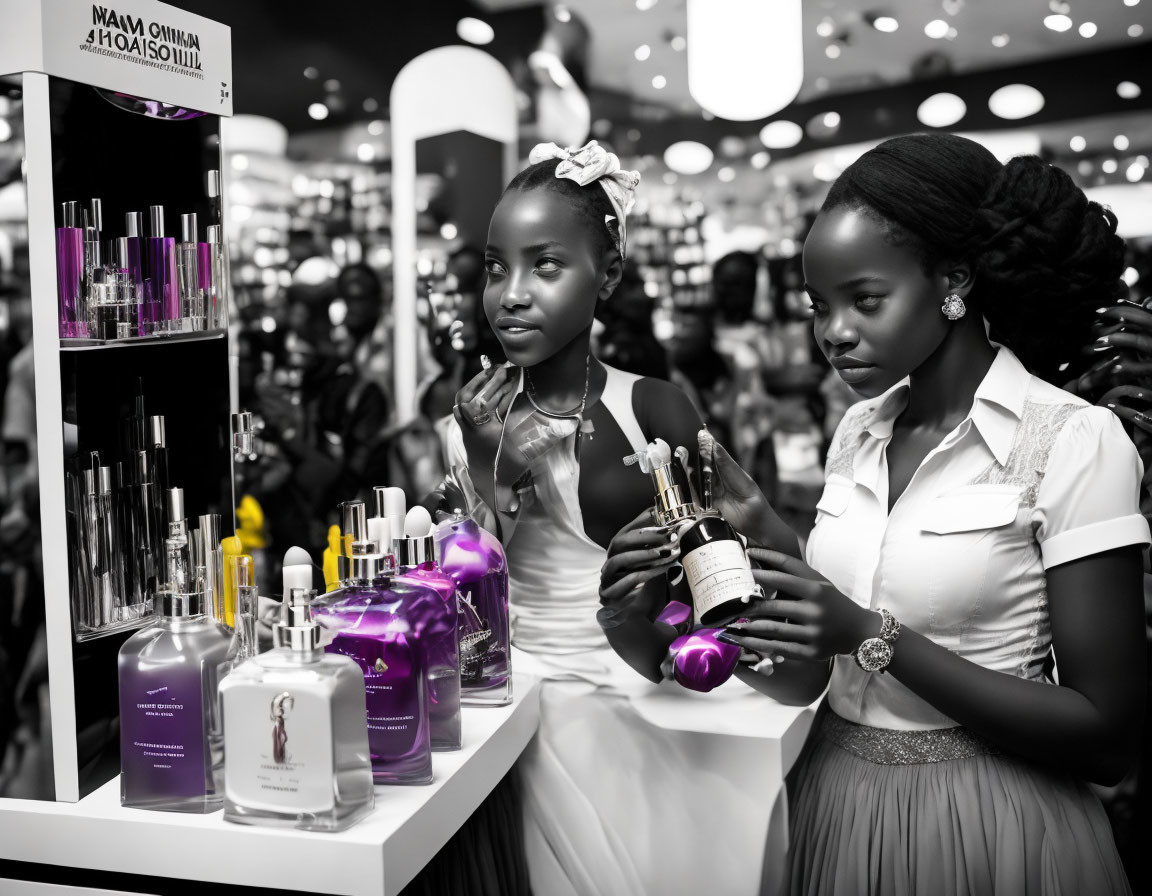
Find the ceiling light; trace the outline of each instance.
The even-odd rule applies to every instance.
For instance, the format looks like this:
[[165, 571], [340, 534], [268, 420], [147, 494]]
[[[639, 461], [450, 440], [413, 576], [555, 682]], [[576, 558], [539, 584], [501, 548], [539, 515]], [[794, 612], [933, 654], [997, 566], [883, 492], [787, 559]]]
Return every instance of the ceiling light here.
[[943, 92], [931, 96], [922, 102], [917, 110], [917, 117], [922, 124], [931, 127], [942, 128], [951, 126], [961, 120], [966, 113], [966, 105], [960, 97], [951, 93]]
[[641, 11], [646, 11], [652, 9], [657, 4], [658, 0], [636, 0], [635, 4], [637, 9]]
[[765, 168], [769, 163], [771, 158], [769, 153], [765, 151], [761, 151], [751, 155], [750, 162], [753, 167], [759, 170]]
[[831, 43], [825, 49], [825, 53], [828, 58], [833, 59], [838, 59], [841, 55], [841, 48], [839, 44]]
[[898, 20], [890, 16], [879, 16], [872, 20], [872, 25], [876, 30], [887, 33], [891, 33], [897, 31], [899, 27]]
[[663, 159], [667, 167], [680, 174], [689, 175], [700, 174], [711, 166], [713, 159], [713, 151], [704, 144], [694, 141], [680, 141], [669, 146], [664, 152]]
[[667, 80], [665, 76], [661, 75], [657, 75], [651, 80], [652, 86], [656, 89], [663, 89], [667, 84]]
[[1134, 267], [1130, 266], [1125, 269], [1122, 275], [1123, 280], [1127, 286], [1132, 287], [1136, 286], [1140, 279], [1139, 271]]
[[385, 122], [380, 120], [375, 120], [368, 123], [367, 130], [370, 135], [379, 136], [383, 134], [385, 130]]
[[308, 106], [308, 113], [311, 118], [318, 121], [323, 120], [328, 117], [329, 111], [327, 106], [322, 103], [313, 103]]
[[720, 155], [731, 158], [735, 158], [741, 156], [745, 150], [744, 139], [733, 135], [729, 135], [721, 139], [718, 145]]
[[1079, 26], [1078, 31], [1083, 38], [1090, 38], [1096, 35], [1098, 29], [1094, 22], [1084, 22]]
[[648, 44], [639, 45], [634, 52], [634, 56], [637, 61], [644, 61], [648, 59], [651, 53], [651, 48]]
[[1048, 6], [1051, 12], [1058, 14], [1068, 14], [1071, 10], [1071, 4], [1065, 0], [1049, 0]]
[[842, 119], [838, 112], [833, 111], [826, 113], [823, 117], [823, 123], [824, 127], [830, 130], [834, 130], [838, 128]]
[[369, 97], [364, 100], [362, 104], [363, 110], [368, 113], [373, 113], [377, 111], [379, 107], [379, 103], [375, 98]]
[[360, 143], [357, 147], [356, 153], [358, 161], [366, 163], [371, 162], [375, 157], [375, 149], [370, 143]]
[[457, 22], [456, 31], [459, 38], [474, 45], [486, 45], [494, 39], [494, 30], [491, 25], [479, 19], [472, 17], [464, 17]]
[[820, 21], [816, 27], [817, 34], [822, 37], [826, 38], [832, 36], [835, 31], [835, 23], [831, 18], [825, 17]]
[[759, 137], [764, 146], [770, 149], [783, 149], [790, 148], [798, 144], [803, 137], [803, 129], [797, 124], [788, 120], [777, 120], [767, 124], [759, 131]]
[[1007, 46], [1010, 41], [1010, 38], [1008, 34], [997, 34], [992, 37], [991, 41], [994, 46], [1000, 48]]
[[673, 50], [677, 52], [682, 52], [686, 49], [687, 43], [686, 39], [680, 35], [676, 35], [671, 38], [670, 44]]
[[720, 181], [727, 183], [732, 182], [735, 178], [735, 173], [734, 169], [728, 166], [723, 166], [717, 172], [717, 176]]
[[1124, 81], [1117, 85], [1116, 89], [1118, 96], [1124, 99], [1133, 99], [1138, 98], [1141, 94], [1141, 88], [1136, 83], [1129, 81]]
[[1042, 93], [1034, 87], [1024, 84], [1011, 84], [1000, 88], [991, 95], [988, 102], [989, 109], [998, 117], [1010, 120], [1023, 119], [1039, 112], [1044, 106], [1044, 98]]
[[237, 153], [232, 156], [231, 163], [233, 168], [238, 171], [243, 171], [249, 169], [249, 160], [246, 155]]
[[1069, 16], [1061, 14], [1054, 14], [1045, 17], [1043, 21], [1044, 25], [1051, 30], [1058, 32], [1064, 32], [1068, 30], [1072, 27], [1073, 23]]
[[771, 4], [758, 0], [687, 0], [688, 51], [687, 56], [689, 93], [701, 107], [721, 118], [744, 121], [766, 118], [788, 105], [797, 96], [803, 81], [802, 0], [775, 0]]
[[443, 239], [448, 240], [454, 240], [458, 234], [458, 228], [453, 222], [445, 222], [440, 228], [440, 234]]
[[1114, 137], [1113, 144], [1114, 148], [1119, 151], [1126, 151], [1129, 147], [1130, 143], [1126, 135], [1121, 134]]
[[334, 93], [340, 91], [341, 87], [340, 80], [332, 78], [325, 81], [323, 86], [326, 91]]
[[1083, 152], [1086, 147], [1086, 140], [1083, 136], [1075, 135], [1070, 139], [1069, 144], [1070, 149], [1075, 152]]
[[1136, 6], [1141, 0], [1124, 0], [1125, 6], [1132, 7]]
[[572, 17], [571, 11], [565, 6], [561, 5], [557, 5], [553, 11], [555, 18], [562, 23], [567, 23], [571, 21]]
[[10, 139], [13, 132], [11, 126], [6, 119], [0, 118], [0, 142], [4, 142]]
[[303, 70], [304, 77], [310, 80], [315, 80], [320, 76], [317, 68], [313, 66], [308, 66]]
[[1101, 165], [1101, 170], [1107, 174], [1114, 174], [1118, 169], [1118, 164], [1117, 160], [1109, 158], [1110, 159], [1105, 159]]
[[640, 130], [636, 128], [630, 128], [627, 132], [626, 136], [629, 141], [635, 143], [639, 141], [642, 135]]
[[924, 33], [929, 37], [933, 39], [942, 39], [947, 37], [950, 26], [943, 20], [937, 19], [929, 22], [924, 29]]
[[1142, 179], [1146, 171], [1145, 166], [1136, 163], [1134, 163], [1128, 167], [1125, 173], [1126, 179], [1130, 182], [1136, 182]]
[[1091, 175], [1093, 168], [1091, 160], [1084, 159], [1078, 163], [1077, 168], [1078, 173], [1083, 177], [1087, 177]]
[[1142, 35], [1144, 30], [1142, 25], [1138, 24], [1134, 24], [1129, 27], [1127, 32], [1129, 37], [1138, 38]]

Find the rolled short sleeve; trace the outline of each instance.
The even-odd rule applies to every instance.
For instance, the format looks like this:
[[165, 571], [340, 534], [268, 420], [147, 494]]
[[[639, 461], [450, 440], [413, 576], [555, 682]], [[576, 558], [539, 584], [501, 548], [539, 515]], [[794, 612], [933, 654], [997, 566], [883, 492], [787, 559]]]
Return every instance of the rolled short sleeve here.
[[1114, 414], [1106, 409], [1092, 406], [1081, 409], [1070, 417], [1053, 445], [1037, 495], [1035, 514], [1039, 524], [1036, 531], [1044, 567], [1048, 568], [1107, 550], [1134, 544], [1147, 545], [1150, 540], [1148, 523], [1138, 510], [1143, 465], [1135, 447]]

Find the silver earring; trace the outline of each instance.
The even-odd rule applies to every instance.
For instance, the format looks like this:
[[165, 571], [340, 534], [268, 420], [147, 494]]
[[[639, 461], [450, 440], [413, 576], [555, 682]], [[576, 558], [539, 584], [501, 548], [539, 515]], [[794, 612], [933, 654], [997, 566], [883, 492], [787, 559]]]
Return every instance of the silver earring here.
[[964, 316], [966, 312], [966, 306], [959, 294], [953, 293], [946, 297], [941, 307], [941, 311], [948, 320], [953, 321], [958, 320]]

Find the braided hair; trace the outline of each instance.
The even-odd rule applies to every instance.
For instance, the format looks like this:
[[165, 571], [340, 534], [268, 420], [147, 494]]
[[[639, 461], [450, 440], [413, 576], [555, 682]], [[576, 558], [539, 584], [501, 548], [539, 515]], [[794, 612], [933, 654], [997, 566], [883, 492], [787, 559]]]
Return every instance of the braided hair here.
[[968, 299], [988, 321], [990, 338], [1011, 348], [1034, 374], [1057, 385], [1078, 375], [1091, 362], [1081, 354], [1097, 309], [1123, 296], [1124, 241], [1116, 234], [1116, 217], [1110, 210], [1088, 199], [1067, 173], [1036, 156], [1019, 156], [1002, 165], [988, 150], [972, 140], [950, 134], [936, 133], [891, 138], [862, 156], [842, 173], [832, 187], [820, 211], [844, 207], [862, 210], [882, 224], [891, 243], [915, 250], [926, 274], [946, 259], [971, 263], [975, 282]]
[[[615, 219], [616, 213], [605, 191], [595, 182], [583, 187], [569, 179], [556, 177], [555, 172], [561, 160], [547, 159], [529, 166], [515, 176], [504, 191], [504, 196], [513, 193], [521, 193], [540, 188], [554, 192], [563, 197], [580, 216], [593, 236], [598, 252], [617, 251], [618, 224]], [[606, 217], [613, 218], [606, 225]]]

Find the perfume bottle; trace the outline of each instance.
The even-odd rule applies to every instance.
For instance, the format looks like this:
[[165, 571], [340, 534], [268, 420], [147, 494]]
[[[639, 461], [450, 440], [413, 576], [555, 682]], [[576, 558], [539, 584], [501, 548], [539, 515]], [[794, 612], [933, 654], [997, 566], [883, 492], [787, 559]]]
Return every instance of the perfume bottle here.
[[143, 260], [145, 256], [144, 245], [142, 214], [138, 212], [130, 212], [125, 215], [124, 257], [122, 265], [128, 272], [138, 310], [139, 322], [136, 335], [142, 336], [151, 334], [156, 329], [155, 324], [159, 317], [149, 317], [153, 310], [158, 312], [159, 306], [151, 306], [146, 300], [145, 276]]
[[59, 314], [59, 336], [64, 337], [74, 337], [82, 334], [77, 330], [78, 323], [82, 320], [84, 263], [84, 233], [81, 223], [79, 203], [74, 201], [62, 202], [62, 225], [56, 230], [56, 256]]
[[432, 781], [431, 745], [428, 712], [428, 673], [427, 642], [443, 634], [446, 613], [442, 598], [430, 588], [394, 576], [393, 556], [379, 552], [379, 544], [391, 542], [387, 521], [379, 517], [367, 522], [363, 502], [353, 502], [350, 511], [350, 570], [347, 585], [316, 608], [316, 619], [335, 636], [326, 649], [353, 658], [364, 672], [368, 731], [374, 779], [377, 784], [426, 784]]
[[463, 705], [507, 705], [512, 699], [511, 664], [507, 565], [503, 549], [495, 537], [457, 509], [452, 518], [439, 526], [435, 534], [441, 570], [457, 582], [461, 599], [463, 616], [460, 628], [461, 701]]
[[188, 529], [184, 513], [183, 489], [179, 488], [167, 489], [168, 532], [164, 545], [164, 566], [167, 586], [170, 590], [185, 593], [195, 590]]
[[[730, 524], [711, 508], [703, 509], [694, 501], [685, 499], [673, 473], [671, 449], [663, 439], [655, 439], [645, 451], [625, 458], [625, 463], [638, 463], [643, 471], [651, 476], [656, 495], [656, 516], [658, 525], [671, 528], [678, 532], [682, 563], [692, 596], [696, 619], [702, 625], [710, 625], [738, 616], [753, 596], [762, 596], [762, 591], [754, 581], [744, 545]], [[687, 450], [682, 448], [676, 451], [689, 482], [691, 478], [686, 468]], [[710, 487], [706, 484], [703, 492], [710, 495]]]
[[228, 327], [231, 290], [230, 269], [226, 244], [224, 240], [222, 226], [218, 224], [212, 224], [207, 227], [207, 243], [200, 244], [202, 264], [207, 256], [208, 266], [207, 271], [201, 270], [202, 283], [207, 282], [208, 306], [206, 310], [206, 324], [209, 329], [220, 329]]
[[201, 331], [205, 329], [205, 297], [201, 287], [197, 217], [194, 213], [181, 215], [181, 240], [175, 249], [176, 253], [178, 288], [180, 303], [178, 329], [185, 332]]
[[[273, 628], [273, 649], [246, 660], [222, 681], [219, 689], [225, 724], [225, 819], [240, 823], [265, 824], [332, 832], [349, 828], [372, 810], [374, 799], [365, 712], [365, 686], [360, 667], [350, 658], [324, 651], [320, 646], [320, 630], [312, 616], [308, 589], [290, 586], [284, 596], [280, 621]], [[307, 553], [293, 547], [285, 558], [285, 569]]]
[[172, 332], [180, 329], [180, 301], [176, 265], [175, 239], [165, 236], [164, 206], [154, 205], [150, 207], [150, 235], [145, 241], [144, 271], [145, 275], [145, 325], [146, 335], [163, 332]]
[[441, 633], [427, 637], [428, 676], [429, 684], [428, 706], [430, 725], [431, 748], [435, 752], [458, 750], [461, 745], [460, 659], [459, 654], [460, 598], [455, 580], [442, 571], [437, 562], [431, 516], [425, 508], [417, 505], [406, 513], [402, 538], [392, 539], [397, 551], [398, 581], [413, 581], [436, 592], [444, 605], [445, 617], [440, 626]]
[[121, 738], [121, 805], [150, 809], [191, 812], [211, 812], [221, 807], [219, 779], [223, 764], [223, 741], [217, 697], [218, 671], [230, 645], [230, 635], [205, 615], [204, 595], [199, 592], [181, 592], [168, 588], [157, 592], [153, 603], [154, 623], [131, 636], [120, 648], [118, 662]]

